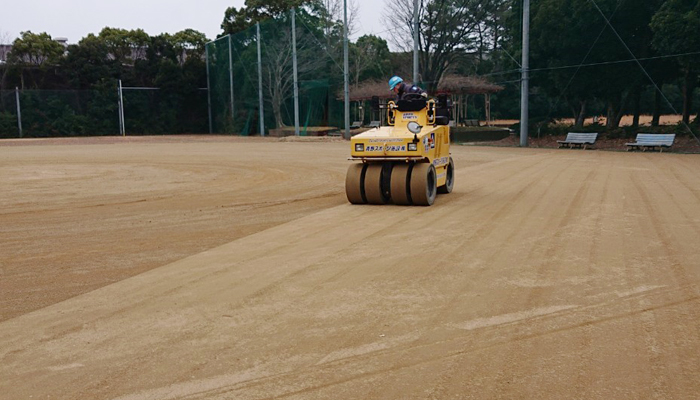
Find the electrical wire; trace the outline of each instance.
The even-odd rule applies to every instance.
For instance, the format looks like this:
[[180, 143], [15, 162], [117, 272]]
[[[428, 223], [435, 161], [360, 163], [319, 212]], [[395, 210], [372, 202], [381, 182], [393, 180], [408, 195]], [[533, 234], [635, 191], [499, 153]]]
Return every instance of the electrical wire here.
[[[636, 58], [634, 54], [622, 38], [617, 31], [612, 25], [609, 20], [598, 6], [595, 0], [590, 0], [601, 15], [605, 20], [607, 24], [615, 34], [620, 41], [633, 58], [637, 64], [664, 99], [674, 112], [674, 113], [678, 114], [678, 112], [673, 106], [666, 96], [643, 66], [640, 61]], [[690, 133], [696, 140], [700, 145], [700, 140], [695, 134], [688, 124], [684, 121], [682, 121], [683, 124]]]

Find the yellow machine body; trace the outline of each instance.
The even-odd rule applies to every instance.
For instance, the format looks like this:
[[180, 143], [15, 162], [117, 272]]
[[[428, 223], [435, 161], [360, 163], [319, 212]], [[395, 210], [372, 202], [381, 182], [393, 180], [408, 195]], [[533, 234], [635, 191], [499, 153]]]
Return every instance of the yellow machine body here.
[[[362, 161], [363, 167], [351, 166], [346, 177], [346, 193], [351, 203], [383, 204], [391, 201], [398, 204], [431, 205], [435, 197], [431, 191], [446, 193], [451, 192], [454, 178], [454, 167], [450, 154], [450, 135], [447, 117], [441, 119], [436, 116], [436, 106], [434, 100], [423, 101], [402, 109], [393, 102], [388, 103], [388, 126], [373, 128], [351, 138], [351, 160]], [[425, 183], [427, 194], [423, 197], [420, 188]]]

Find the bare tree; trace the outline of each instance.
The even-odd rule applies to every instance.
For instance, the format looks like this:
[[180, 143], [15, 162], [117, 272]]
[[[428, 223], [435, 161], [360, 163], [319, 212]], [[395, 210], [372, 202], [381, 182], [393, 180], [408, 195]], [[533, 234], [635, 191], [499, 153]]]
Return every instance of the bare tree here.
[[[281, 127], [286, 126], [282, 116], [282, 106], [293, 94], [293, 67], [292, 62], [293, 52], [291, 36], [291, 26], [276, 32], [278, 36], [275, 40], [266, 41], [263, 51], [263, 84], [267, 92], [273, 110], [276, 126]], [[298, 74], [300, 78], [323, 65], [323, 59], [317, 56], [316, 51], [311, 44], [310, 34], [305, 34], [303, 30], [297, 28], [297, 64]]]
[[[479, 30], [484, 28], [482, 21], [494, 10], [494, 0], [419, 0], [419, 64], [421, 75], [421, 79], [431, 91], [435, 89], [443, 75], [459, 56], [469, 51], [478, 43], [480, 37], [485, 38], [485, 34]], [[398, 50], [407, 52], [412, 50], [414, 26], [413, 22], [414, 4], [413, 0], [393, 0], [385, 6], [384, 17], [392, 43]]]
[[[321, 16], [323, 23], [323, 33], [327, 40], [335, 34], [342, 34], [342, 31], [336, 32], [337, 29], [342, 29], [342, 24], [344, 20], [344, 0], [321, 0], [322, 7]], [[359, 7], [356, 0], [348, 0], [348, 35], [351, 36], [357, 32], [356, 21], [358, 13]]]

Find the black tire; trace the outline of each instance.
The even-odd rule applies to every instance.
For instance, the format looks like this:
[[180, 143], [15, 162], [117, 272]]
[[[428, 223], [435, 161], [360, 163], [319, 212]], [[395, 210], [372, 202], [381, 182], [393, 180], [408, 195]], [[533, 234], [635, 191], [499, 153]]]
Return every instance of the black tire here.
[[363, 204], [367, 203], [366, 199], [364, 195], [363, 181], [366, 164], [352, 164], [348, 169], [346, 176], [346, 181], [345, 185], [347, 198], [350, 203], [355, 204]]
[[453, 160], [450, 156], [448, 165], [446, 171], [446, 181], [445, 185], [438, 187], [438, 193], [443, 194], [451, 193], [453, 189], [454, 185], [454, 165]]
[[412, 204], [409, 191], [410, 187], [409, 180], [409, 170], [410, 164], [397, 164], [392, 168], [390, 187], [391, 198], [395, 205], [408, 205]]
[[387, 196], [382, 184], [383, 178], [383, 164], [368, 164], [364, 179], [364, 191], [366, 200], [370, 204], [386, 204], [388, 200]]
[[425, 206], [429, 206], [433, 204], [437, 193], [437, 189], [436, 185], [437, 181], [436, 172], [434, 166], [430, 163], [419, 163], [414, 165], [411, 173], [410, 186], [410, 192], [412, 201], [414, 205]]

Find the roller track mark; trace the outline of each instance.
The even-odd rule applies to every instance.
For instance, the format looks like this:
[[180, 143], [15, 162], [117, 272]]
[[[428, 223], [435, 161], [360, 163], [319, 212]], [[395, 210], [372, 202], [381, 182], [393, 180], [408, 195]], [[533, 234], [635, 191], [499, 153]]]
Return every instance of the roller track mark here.
[[[677, 286], [681, 290], [683, 298], [691, 301], [697, 298], [698, 294], [697, 288], [685, 283], [692, 282], [683, 264], [676, 256], [674, 241], [672, 239], [661, 219], [659, 212], [653, 204], [647, 189], [637, 176], [632, 175], [631, 180], [635, 190], [641, 200], [641, 205], [644, 209], [644, 216], [648, 217], [644, 222], [650, 223], [652, 229], [647, 229], [649, 236], [656, 236], [662, 245], [661, 250], [668, 263], [659, 263], [659, 266], [666, 264], [671, 271]], [[651, 387], [655, 398], [667, 398], [672, 385], [668, 380], [667, 372], [669, 365], [663, 361], [660, 348], [662, 344], [657, 341], [656, 337], [662, 337], [660, 331], [669, 329], [668, 325], [664, 324], [655, 313], [643, 315], [641, 319], [651, 368], [654, 372]], [[672, 328], [681, 329], [684, 337], [695, 337], [695, 341], [700, 341], [700, 332], [685, 325]], [[685, 364], [675, 363], [674, 367], [683, 369], [683, 374], [694, 374]], [[652, 187], [659, 187], [660, 183], [656, 175], [652, 175], [654, 179]], [[664, 187], [665, 195], [673, 200], [673, 196], [669, 193], [668, 188]], [[642, 307], [647, 305], [647, 301], [641, 301]], [[640, 219], [640, 228], [645, 229]], [[655, 269], [654, 273], [659, 273], [659, 269]], [[683, 210], [675, 204], [682, 213]], [[678, 301], [678, 305], [683, 303]]]
[[[431, 220], [431, 223], [438, 226], [443, 225], [449, 226], [453, 222], [452, 211], [452, 206], [448, 209], [444, 203], [441, 207], [423, 208], [419, 208], [417, 213], [421, 216], [428, 214]], [[373, 241], [377, 238], [396, 231], [397, 226], [405, 228], [406, 225], [411, 219], [416, 217], [415, 208], [409, 208], [410, 212], [401, 213], [406, 217], [396, 220], [395, 218], [393, 223], [384, 229], [380, 230], [365, 238], [368, 241]], [[520, 181], [519, 176], [528, 174], [529, 170], [538, 166], [538, 162], [534, 162], [531, 166], [519, 170], [516, 174], [510, 175], [506, 183], [511, 181], [516, 182]], [[384, 268], [386, 274], [390, 274], [394, 271], [404, 267], [402, 259]], [[344, 343], [343, 348], [352, 348], [357, 346], [365, 338], [360, 337], [350, 339]], [[433, 260], [436, 258], [443, 259], [446, 257], [442, 251], [438, 250], [431, 253], [426, 253], [425, 257]], [[348, 268], [337, 273], [326, 282], [337, 279], [352, 271]], [[525, 188], [516, 194], [515, 197], [524, 194], [527, 188]], [[353, 247], [349, 246], [346, 250], [349, 253], [353, 252]], [[442, 197], [453, 197], [457, 192]], [[476, 233], [471, 233], [470, 237], [463, 239], [467, 241]], [[491, 203], [485, 203], [482, 208], [488, 207]], [[499, 189], [495, 188], [492, 192], [497, 193]], [[418, 262], [415, 269], [424, 269], [418, 266]], [[362, 244], [356, 242], [356, 246]], [[457, 252], [457, 249], [451, 253]], [[324, 359], [327, 355], [322, 356]]]
[[[573, 197], [570, 201], [563, 215], [559, 218], [559, 222], [554, 230], [552, 237], [545, 246], [544, 255], [535, 276], [542, 278], [551, 272], [552, 265], [551, 260], [563, 244], [564, 227], [565, 228], [574, 222], [574, 213], [581, 208], [580, 206], [589, 190], [591, 183], [595, 179], [598, 174], [598, 169], [591, 169], [582, 181]], [[542, 288], [534, 287], [525, 303], [528, 307], [532, 307], [538, 303], [544, 294]]]
[[[639, 304], [639, 297], [656, 296], [668, 291], [655, 290], [650, 292], [588, 306], [565, 310], [521, 320], [479, 328], [451, 338], [417, 345], [405, 345], [331, 361], [327, 363], [303, 368], [285, 373], [279, 373], [205, 391], [194, 391], [178, 398], [244, 398], [243, 392], [264, 386], [274, 386], [281, 393], [273, 394], [266, 398], [278, 399], [306, 394], [345, 383], [389, 374], [402, 370], [435, 363], [436, 361], [458, 363], [460, 359], [481, 352], [548, 336], [595, 325], [608, 323], [692, 302], [700, 302], [700, 297], [678, 301], [647, 306], [630, 311], [625, 303], [629, 303], [633, 307]], [[537, 332], [522, 334], [521, 325], [532, 326], [533, 322], [538, 324], [533, 329]], [[490, 343], [478, 347], [472, 346], [476, 340], [475, 335]], [[507, 337], [493, 334], [493, 331], [507, 329], [512, 333]], [[343, 377], [329, 382], [326, 377], [343, 375]], [[445, 347], [463, 349], [454, 351], [443, 351]], [[614, 306], [628, 310], [620, 313]], [[364, 366], [354, 366], [358, 363], [364, 363]], [[307, 386], [299, 389], [300, 384]], [[390, 362], [381, 362], [383, 358]], [[373, 397], [370, 393], [367, 398]]]
[[[675, 246], [670, 234], [667, 231], [665, 226], [660, 219], [659, 213], [656, 208], [652, 205], [652, 202], [639, 177], [632, 174], [631, 179], [644, 207], [647, 217], [653, 228], [652, 232], [660, 241], [662, 245], [662, 249], [666, 257], [671, 260], [670, 267], [678, 283], [685, 282], [689, 282], [690, 278], [682, 264], [675, 255]], [[687, 293], [694, 295], [695, 293]]]
[[[488, 235], [496, 229], [496, 221], [511, 213], [516, 204], [516, 199], [524, 197], [532, 191], [535, 186], [529, 185], [525, 182], [524, 186], [508, 199], [503, 201], [503, 205], [493, 213], [490, 219], [485, 222], [470, 235], [463, 239], [458, 245], [454, 246], [454, 250], [440, 257], [440, 262], [435, 263], [436, 267], [429, 270], [424, 274], [424, 279], [431, 275], [440, 273], [440, 269], [448, 268], [439, 265], [449, 265], [445, 260], [462, 258], [457, 256], [462, 251], [462, 245], [469, 243], [470, 247], [474, 248], [487, 239]], [[438, 325], [453, 309], [453, 305], [462, 294], [466, 292], [473, 282], [468, 282], [455, 291], [455, 295], [450, 298], [441, 309], [427, 325], [433, 326]], [[532, 210], [542, 205], [533, 201], [527, 212], [521, 213], [520, 220], [512, 226], [520, 226]], [[456, 368], [456, 364], [451, 364], [437, 380], [442, 382], [446, 381]], [[445, 385], [438, 384], [431, 395], [435, 398], [440, 398], [440, 389]], [[513, 230], [503, 241], [507, 243], [511, 241], [520, 230]], [[496, 249], [485, 257], [489, 260], [496, 258], [500, 251]], [[556, 182], [567, 168], [563, 168], [558, 170], [552, 181]], [[422, 334], [414, 343], [425, 340], [426, 334]], [[519, 174], [512, 178], [518, 183], [522, 182], [519, 178]], [[546, 169], [544, 165], [533, 164], [532, 168], [538, 167]], [[544, 193], [548, 192], [553, 187], [550, 185], [545, 188]], [[527, 170], [521, 171], [524, 175], [531, 171]], [[490, 263], [485, 262], [482, 270]], [[492, 203], [487, 203], [484, 208], [488, 207]], [[493, 191], [497, 193], [498, 189]]]

